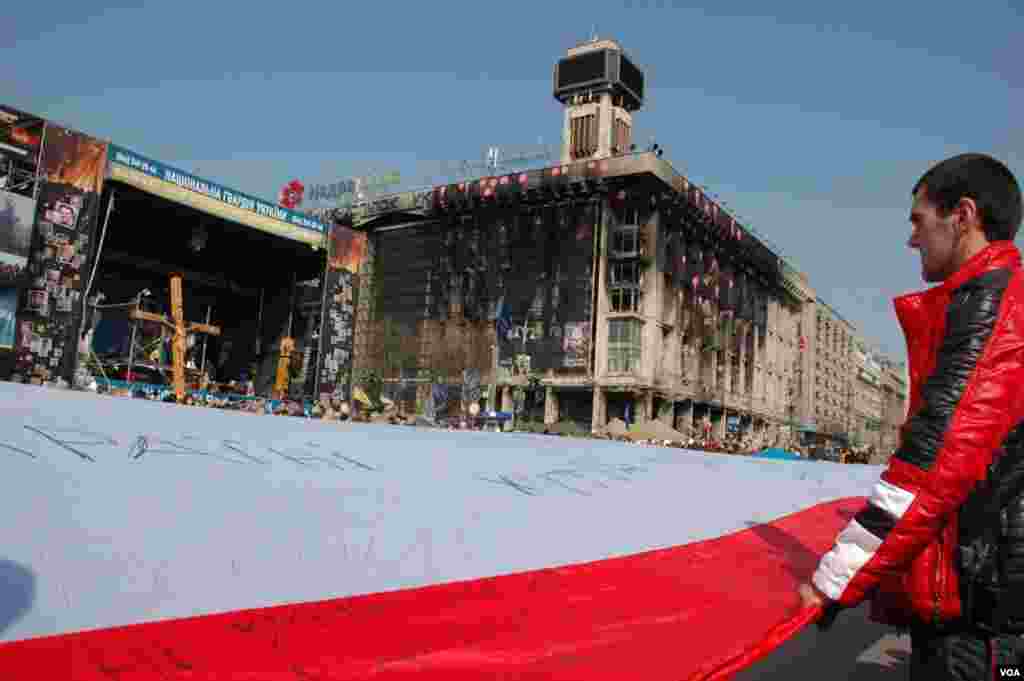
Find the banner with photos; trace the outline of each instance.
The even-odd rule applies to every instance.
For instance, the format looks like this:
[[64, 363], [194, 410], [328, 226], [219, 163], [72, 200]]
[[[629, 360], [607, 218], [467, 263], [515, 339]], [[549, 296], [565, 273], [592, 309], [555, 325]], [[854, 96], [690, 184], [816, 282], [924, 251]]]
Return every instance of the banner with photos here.
[[37, 238], [29, 270], [31, 276], [29, 290], [27, 309], [43, 318], [49, 318], [56, 313], [71, 313], [80, 297], [80, 290], [84, 288], [83, 269], [89, 254], [92, 229], [96, 221], [99, 199], [95, 194], [86, 194], [72, 187], [48, 183], [43, 184], [37, 211]]
[[325, 279], [326, 297], [323, 326], [320, 336], [320, 374], [318, 378], [318, 394], [322, 400], [333, 398], [343, 400], [349, 399], [354, 342], [354, 330], [356, 289], [355, 282], [357, 277], [347, 270], [343, 269], [328, 268]]
[[35, 227], [28, 258], [27, 289], [22, 297], [18, 318], [19, 326], [16, 371], [23, 380], [39, 384], [60, 377], [69, 378], [75, 367], [77, 343], [78, 314], [90, 270], [90, 258], [100, 213], [101, 196], [106, 169], [107, 143], [59, 126], [48, 124], [43, 137], [40, 164], [41, 181], [35, 208]]
[[318, 393], [323, 400], [330, 397], [346, 400], [349, 396], [354, 348], [355, 302], [360, 270], [367, 257], [368, 249], [367, 235], [342, 224], [336, 224], [331, 227], [328, 239], [327, 263], [324, 281], [326, 287], [325, 306], [320, 337], [320, 371]]
[[22, 195], [0, 190], [0, 285], [21, 283], [26, 273], [32, 238], [32, 232], [35, 216], [36, 200]]
[[73, 370], [76, 321], [88, 275], [88, 263], [100, 200], [96, 194], [83, 192], [74, 187], [43, 182], [36, 208], [36, 227], [28, 269], [28, 282], [19, 319], [22, 323], [17, 369], [22, 376], [38, 383], [53, 379]]

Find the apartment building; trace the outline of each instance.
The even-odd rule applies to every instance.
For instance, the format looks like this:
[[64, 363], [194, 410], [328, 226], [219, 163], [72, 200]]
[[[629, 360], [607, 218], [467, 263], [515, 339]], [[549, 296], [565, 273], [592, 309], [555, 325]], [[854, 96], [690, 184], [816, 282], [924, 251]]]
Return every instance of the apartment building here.
[[842, 444], [849, 444], [849, 435], [851, 427], [854, 401], [853, 342], [856, 328], [821, 298], [815, 300], [814, 333], [816, 339], [814, 357], [814, 410], [818, 428], [817, 434], [836, 439]]
[[882, 444], [883, 395], [882, 380], [882, 366], [879, 353], [869, 349], [863, 338], [854, 338], [854, 344], [851, 369], [853, 374], [851, 383], [853, 387], [853, 400], [852, 421], [850, 429], [850, 441], [853, 446], [869, 446], [879, 449]]
[[906, 417], [908, 406], [909, 377], [907, 363], [899, 363], [885, 358], [882, 362], [882, 371], [881, 378], [882, 388], [880, 453], [885, 460], [899, 445], [899, 430]]

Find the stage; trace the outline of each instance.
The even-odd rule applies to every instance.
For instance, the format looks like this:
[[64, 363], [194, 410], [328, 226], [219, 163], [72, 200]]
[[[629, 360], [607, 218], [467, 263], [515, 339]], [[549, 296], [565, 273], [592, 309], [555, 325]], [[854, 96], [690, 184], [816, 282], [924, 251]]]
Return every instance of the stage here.
[[[133, 322], [130, 316], [138, 301], [140, 310], [172, 320], [170, 274], [181, 273], [184, 321], [218, 326], [220, 335], [194, 333], [189, 340], [187, 384], [190, 390], [200, 390], [203, 372], [207, 375], [212, 392], [245, 394], [247, 382], [257, 395], [271, 394], [283, 337], [295, 338], [298, 356], [318, 337], [325, 266], [324, 236], [307, 229], [296, 239], [292, 227], [282, 222], [277, 234], [270, 218], [254, 214], [258, 226], [248, 225], [249, 215], [210, 197], [210, 185], [184, 181], [182, 172], [163, 169], [160, 180], [122, 167], [105, 185], [102, 205], [105, 217], [98, 228], [97, 265], [89, 295], [90, 305], [84, 330], [93, 329], [91, 350], [104, 369], [105, 379], [128, 381], [128, 363], [139, 364], [143, 378], [133, 377], [143, 391], [171, 382], [171, 334], [152, 321]], [[295, 396], [312, 395], [314, 367], [307, 367], [308, 385], [296, 385]], [[218, 188], [220, 199], [242, 195]], [[166, 187], [168, 178], [176, 179], [187, 187]], [[125, 156], [113, 149], [113, 162]]]

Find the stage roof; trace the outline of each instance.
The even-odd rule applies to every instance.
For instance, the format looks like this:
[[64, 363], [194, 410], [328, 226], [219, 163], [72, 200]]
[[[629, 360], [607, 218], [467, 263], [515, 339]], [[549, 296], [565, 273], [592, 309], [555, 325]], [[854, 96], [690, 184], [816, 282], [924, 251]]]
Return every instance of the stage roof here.
[[109, 179], [130, 185], [143, 191], [224, 219], [268, 233], [305, 243], [316, 248], [323, 246], [326, 227], [323, 222], [298, 212], [290, 210], [201, 178], [158, 161], [153, 160], [111, 143], [109, 149]]

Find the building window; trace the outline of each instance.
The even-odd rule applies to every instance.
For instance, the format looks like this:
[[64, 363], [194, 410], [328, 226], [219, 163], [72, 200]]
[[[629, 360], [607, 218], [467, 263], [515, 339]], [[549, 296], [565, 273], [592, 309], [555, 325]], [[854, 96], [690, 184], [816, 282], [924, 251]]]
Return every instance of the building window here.
[[641, 284], [641, 267], [639, 262], [635, 261], [628, 261], [624, 262], [613, 262], [609, 270], [610, 282], [611, 287], [626, 287], [624, 286], [639, 287]]
[[640, 290], [635, 288], [613, 288], [610, 292], [610, 296], [611, 308], [613, 312], [637, 312], [640, 308]]
[[620, 154], [627, 152], [631, 143], [631, 131], [630, 126], [626, 121], [617, 118], [614, 123], [613, 136], [613, 145], [612, 149], [613, 153]]
[[636, 371], [640, 369], [641, 353], [641, 320], [629, 319], [614, 319], [609, 321], [608, 360], [608, 373], [627, 373]]
[[571, 154], [573, 158], [583, 158], [593, 156], [598, 151], [598, 137], [597, 118], [596, 113], [574, 117], [571, 122], [570, 141]]
[[636, 257], [640, 255], [640, 233], [639, 226], [635, 224], [619, 227], [612, 233], [612, 248], [613, 256], [623, 258], [632, 257]]
[[638, 261], [612, 262], [609, 269], [609, 293], [612, 312], [637, 312], [640, 308], [640, 304], [642, 281], [642, 266]]

